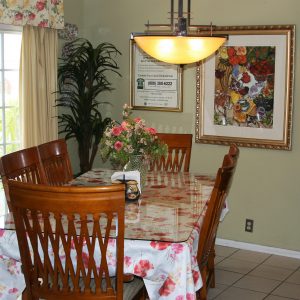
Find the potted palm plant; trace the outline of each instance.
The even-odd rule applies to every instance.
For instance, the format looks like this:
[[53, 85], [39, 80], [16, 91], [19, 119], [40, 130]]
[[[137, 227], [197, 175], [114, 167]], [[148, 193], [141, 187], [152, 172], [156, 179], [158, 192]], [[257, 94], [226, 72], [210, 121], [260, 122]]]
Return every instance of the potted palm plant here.
[[96, 98], [101, 92], [113, 90], [111, 83], [107, 78], [107, 74], [112, 72], [120, 76], [119, 67], [116, 61], [116, 57], [121, 54], [114, 45], [107, 43], [101, 43], [94, 48], [88, 40], [80, 38], [66, 44], [64, 48], [67, 54], [60, 58], [61, 62], [58, 67], [58, 87], [56, 103], [62, 109], [58, 117], [60, 130], [59, 133], [65, 133], [65, 139], [75, 138], [78, 144], [78, 153], [80, 164], [80, 172], [83, 173], [91, 169], [102, 137], [106, 127], [111, 122], [111, 118], [103, 118], [99, 108], [100, 103], [108, 103], [106, 102], [101, 102]]

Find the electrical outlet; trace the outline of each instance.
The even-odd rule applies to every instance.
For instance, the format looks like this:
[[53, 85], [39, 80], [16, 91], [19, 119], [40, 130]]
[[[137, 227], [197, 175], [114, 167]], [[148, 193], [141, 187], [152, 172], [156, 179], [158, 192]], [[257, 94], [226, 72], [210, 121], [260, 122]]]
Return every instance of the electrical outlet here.
[[253, 232], [254, 220], [250, 219], [246, 219], [245, 226], [245, 231], [248, 232]]

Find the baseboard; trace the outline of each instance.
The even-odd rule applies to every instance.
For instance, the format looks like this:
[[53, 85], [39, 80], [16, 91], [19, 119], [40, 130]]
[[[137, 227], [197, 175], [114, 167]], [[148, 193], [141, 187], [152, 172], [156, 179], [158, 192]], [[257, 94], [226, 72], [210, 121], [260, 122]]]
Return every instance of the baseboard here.
[[284, 256], [294, 258], [300, 259], [300, 252], [296, 251], [279, 248], [264, 246], [261, 245], [242, 242], [236, 241], [217, 238], [216, 240], [216, 244], [218, 245], [230, 247], [259, 252]]

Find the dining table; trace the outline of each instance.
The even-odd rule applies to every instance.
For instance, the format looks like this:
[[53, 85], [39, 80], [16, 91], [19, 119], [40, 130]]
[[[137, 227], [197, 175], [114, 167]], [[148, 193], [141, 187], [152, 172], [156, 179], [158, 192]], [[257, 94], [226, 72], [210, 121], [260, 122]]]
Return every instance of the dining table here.
[[[205, 212], [214, 184], [215, 176], [193, 172], [173, 172], [155, 171], [147, 173], [147, 179], [145, 184], [142, 188], [140, 198], [136, 200], [126, 200], [125, 211], [124, 271], [137, 276], [142, 277], [150, 299], [170, 299], [175, 300], [196, 299], [196, 293], [203, 285], [196, 258], [198, 247], [199, 234]], [[12, 214], [9, 213], [0, 217], [0, 299], [17, 299], [25, 288], [25, 283], [21, 267], [20, 253]], [[68, 185], [77, 186], [108, 185], [112, 184], [111, 177], [115, 170], [99, 168], [91, 170], [72, 180]], [[108, 246], [109, 257], [113, 257], [115, 248]]]

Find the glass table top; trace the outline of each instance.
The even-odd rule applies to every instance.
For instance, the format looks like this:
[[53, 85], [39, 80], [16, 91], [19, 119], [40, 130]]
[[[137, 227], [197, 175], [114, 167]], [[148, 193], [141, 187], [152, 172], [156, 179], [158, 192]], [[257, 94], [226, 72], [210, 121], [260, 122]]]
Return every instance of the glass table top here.
[[[141, 196], [139, 200], [131, 201], [126, 201], [125, 218], [125, 238], [136, 240], [147, 240], [171, 242], [182, 242], [187, 240], [191, 234], [192, 230], [196, 227], [200, 217], [205, 211], [206, 204], [209, 199], [214, 183], [214, 177], [201, 174], [181, 172], [180, 173], [158, 172], [148, 172], [146, 183], [142, 190]], [[102, 185], [111, 184], [111, 176], [114, 171], [106, 169], [94, 169], [73, 180], [69, 185], [82, 185], [86, 186], [93, 185]], [[11, 213], [0, 217], [0, 228], [10, 229], [14, 229], [14, 223]]]

